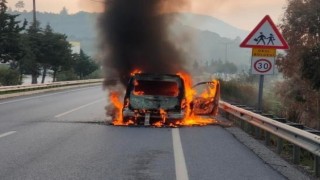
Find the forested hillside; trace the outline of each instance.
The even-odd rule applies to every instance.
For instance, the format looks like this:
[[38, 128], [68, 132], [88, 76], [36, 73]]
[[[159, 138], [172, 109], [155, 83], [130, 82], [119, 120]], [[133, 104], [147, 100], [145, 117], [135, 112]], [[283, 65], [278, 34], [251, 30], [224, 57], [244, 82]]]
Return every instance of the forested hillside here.
[[[240, 49], [239, 46], [242, 38], [246, 32], [225, 23], [212, 17], [193, 14], [185, 14], [168, 14], [163, 18], [175, 16], [172, 27], [172, 32], [177, 35], [182, 34], [187, 34], [190, 36], [186, 46], [186, 57], [192, 65], [196, 60], [200, 64], [204, 64], [213, 61], [226, 61], [235, 63], [242, 69], [247, 69], [249, 65], [250, 53], [247, 49]], [[52, 27], [54, 31], [66, 34], [70, 41], [77, 41], [81, 42], [81, 47], [88, 55], [93, 56], [97, 55], [99, 42], [99, 31], [97, 23], [100, 14], [96, 13], [81, 12], [74, 14], [68, 14], [67, 11], [61, 11], [61, 13], [57, 14], [42, 12], [37, 12], [37, 18], [43, 28], [48, 24]], [[14, 14], [22, 14], [18, 17], [21, 21], [25, 18], [28, 22], [32, 22], [32, 13], [24, 11], [25, 12], [10, 12]], [[223, 35], [217, 34], [222, 33]]]

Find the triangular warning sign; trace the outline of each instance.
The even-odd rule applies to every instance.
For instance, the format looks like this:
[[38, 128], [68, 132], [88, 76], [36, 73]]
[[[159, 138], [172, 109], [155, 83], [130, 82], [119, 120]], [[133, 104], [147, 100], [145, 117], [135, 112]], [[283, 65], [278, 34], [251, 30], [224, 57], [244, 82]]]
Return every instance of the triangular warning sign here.
[[289, 47], [287, 43], [271, 19], [270, 16], [266, 15], [261, 21], [253, 30], [244, 40], [240, 45], [240, 47], [249, 48], [258, 48], [256, 47], [265, 48], [284, 49], [288, 49]]

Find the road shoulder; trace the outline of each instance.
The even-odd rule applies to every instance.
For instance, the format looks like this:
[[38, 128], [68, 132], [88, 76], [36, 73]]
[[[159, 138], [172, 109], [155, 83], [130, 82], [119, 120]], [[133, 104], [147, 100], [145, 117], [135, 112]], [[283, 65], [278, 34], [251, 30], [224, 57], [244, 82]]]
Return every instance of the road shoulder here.
[[[268, 165], [270, 166], [285, 177], [291, 180], [302, 180], [314, 179], [299, 170], [293, 165], [283, 159], [277, 154], [268, 148], [260, 142], [252, 137], [248, 134], [239, 128], [237, 127], [233, 126], [229, 127], [224, 128], [230, 133], [239, 141], [246, 146], [252, 151]], [[225, 119], [222, 121], [229, 121], [220, 116], [219, 119]]]

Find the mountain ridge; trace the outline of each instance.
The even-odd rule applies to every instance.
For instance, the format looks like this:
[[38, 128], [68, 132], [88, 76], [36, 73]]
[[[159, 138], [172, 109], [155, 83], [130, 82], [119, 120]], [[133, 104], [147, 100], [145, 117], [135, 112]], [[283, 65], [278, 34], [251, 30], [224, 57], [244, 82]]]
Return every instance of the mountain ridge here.
[[[238, 48], [241, 41], [247, 32], [226, 23], [213, 17], [189, 13], [171, 13], [163, 15], [169, 17], [175, 16], [172, 25], [173, 33], [177, 36], [183, 33], [192, 34], [192, 44], [188, 45], [185, 48], [186, 57], [190, 63], [193, 63], [196, 59], [203, 63], [214, 60], [220, 60], [232, 62], [240, 66], [247, 65], [250, 58], [250, 53], [248, 50]], [[99, 41], [99, 29], [97, 24], [99, 19], [99, 13], [93, 13], [81, 12], [74, 14], [63, 14], [45, 13], [37, 12], [37, 20], [41, 23], [41, 27], [50, 24], [55, 32], [66, 34], [70, 41], [78, 41], [81, 43], [81, 47], [89, 56], [96, 56], [98, 53]], [[17, 19], [21, 21], [26, 18], [28, 22], [32, 22], [32, 12], [11, 12], [16, 14], [20, 13], [20, 15]]]

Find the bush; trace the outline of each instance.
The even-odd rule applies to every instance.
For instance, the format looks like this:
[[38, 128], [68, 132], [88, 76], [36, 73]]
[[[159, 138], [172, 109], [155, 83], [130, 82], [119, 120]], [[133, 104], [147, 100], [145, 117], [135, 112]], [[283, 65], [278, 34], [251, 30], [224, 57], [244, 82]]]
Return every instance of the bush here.
[[96, 79], [103, 78], [103, 74], [102, 69], [97, 69], [99, 70], [96, 70], [84, 78], [87, 79]]
[[57, 73], [57, 75], [56, 80], [59, 81], [66, 81], [77, 80], [79, 79], [77, 75], [75, 74], [73, 70], [70, 70], [66, 71], [62, 71]]
[[247, 105], [251, 106], [255, 106], [257, 102], [257, 97], [258, 91], [256, 87], [252, 84], [243, 82], [244, 83], [235, 80], [227, 81], [221, 81], [220, 79], [221, 87], [221, 96], [224, 100], [233, 102]]
[[9, 69], [8, 67], [0, 66], [0, 85], [5, 86], [16, 85], [20, 85], [21, 83], [20, 79], [20, 75], [18, 71], [17, 70]]
[[[257, 108], [258, 102], [258, 90], [257, 83], [253, 83], [243, 82], [238, 80], [224, 81], [220, 80], [221, 86], [221, 98], [226, 101], [245, 105], [250, 106]], [[277, 116], [283, 116], [282, 109], [283, 111], [283, 107], [280, 101], [280, 100], [273, 91], [276, 88], [272, 86], [271, 85], [269, 90], [267, 87], [264, 87], [262, 107], [263, 111], [269, 113], [273, 114]]]

